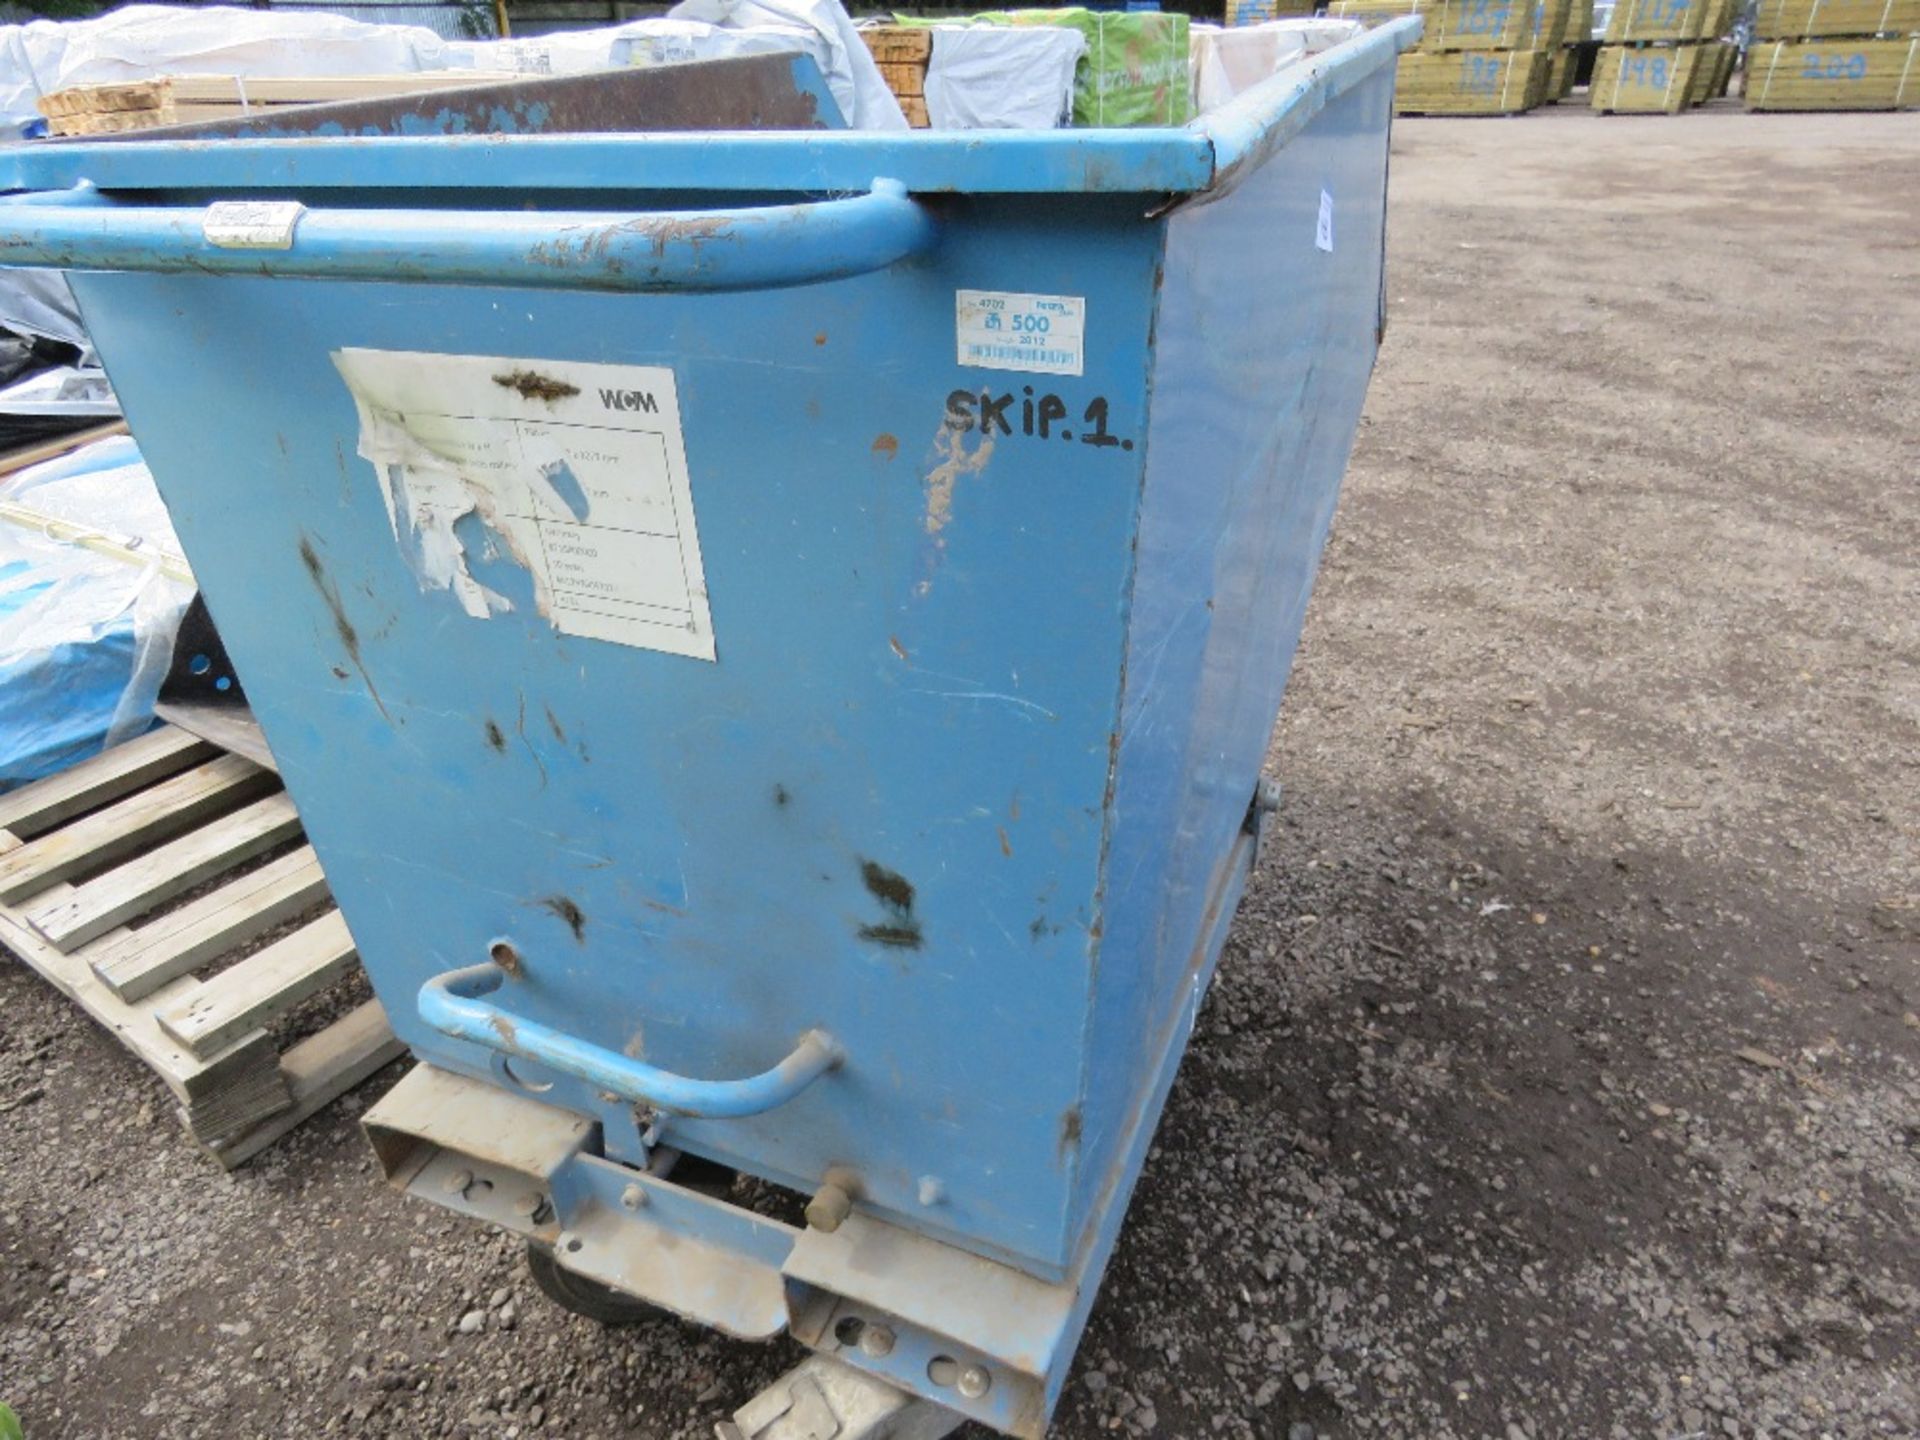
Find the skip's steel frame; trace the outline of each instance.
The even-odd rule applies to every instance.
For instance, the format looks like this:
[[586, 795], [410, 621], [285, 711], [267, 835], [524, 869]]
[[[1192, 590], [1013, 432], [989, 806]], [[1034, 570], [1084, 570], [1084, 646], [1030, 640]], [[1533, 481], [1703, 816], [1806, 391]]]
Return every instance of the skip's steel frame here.
[[[817, 1406], [845, 1430], [930, 1436], [964, 1416], [1033, 1440], [1054, 1407], [1273, 803], [1259, 771], [1380, 338], [1385, 179], [1394, 58], [1419, 35], [1417, 19], [1387, 25], [1279, 76], [1183, 130], [883, 135], [839, 132], [188, 141], [28, 147], [2, 153], [0, 263], [66, 268], [375, 986], [420, 1064], [366, 1119], [385, 1172], [406, 1191], [545, 1245], [568, 1271], [746, 1338], [791, 1334], [819, 1358], [734, 1421], [744, 1435], [801, 1434]], [[409, 568], [357, 443], [358, 418], [330, 357], [346, 349], [672, 369], [698, 520], [717, 663], [560, 634], [529, 606], [475, 618]], [[965, 366], [955, 354], [956, 291], [1076, 297], [1088, 320], [1079, 369], [1045, 374]], [[675, 1182], [679, 1156], [696, 1155], [813, 1197], [800, 1226]], [[266, 205], [263, 235], [235, 248], [232, 205]], [[594, 397], [548, 386], [556, 424]]]

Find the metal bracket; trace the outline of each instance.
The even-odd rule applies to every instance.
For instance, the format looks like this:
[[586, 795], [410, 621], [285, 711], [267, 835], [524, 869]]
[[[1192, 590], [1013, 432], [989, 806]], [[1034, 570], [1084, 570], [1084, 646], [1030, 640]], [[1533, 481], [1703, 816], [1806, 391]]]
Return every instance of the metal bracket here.
[[715, 1427], [718, 1440], [940, 1440], [962, 1424], [961, 1415], [919, 1398], [827, 1356], [813, 1354], [771, 1384]]
[[1252, 867], [1259, 867], [1268, 836], [1272, 818], [1281, 804], [1282, 788], [1277, 781], [1262, 777], [1257, 783], [1243, 823], [1243, 831], [1253, 837]]

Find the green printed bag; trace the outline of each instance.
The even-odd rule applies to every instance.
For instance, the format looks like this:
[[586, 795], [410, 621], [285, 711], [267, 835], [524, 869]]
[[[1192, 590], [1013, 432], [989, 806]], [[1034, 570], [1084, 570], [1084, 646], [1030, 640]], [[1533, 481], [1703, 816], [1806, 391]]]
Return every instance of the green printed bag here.
[[1087, 49], [1076, 67], [1073, 124], [1082, 127], [1135, 127], [1185, 124], [1193, 115], [1189, 62], [1190, 18], [1184, 13], [1095, 11], [1078, 7], [990, 12], [956, 19], [896, 16], [902, 24], [980, 23], [1010, 25], [1059, 25], [1077, 29], [1086, 37]]

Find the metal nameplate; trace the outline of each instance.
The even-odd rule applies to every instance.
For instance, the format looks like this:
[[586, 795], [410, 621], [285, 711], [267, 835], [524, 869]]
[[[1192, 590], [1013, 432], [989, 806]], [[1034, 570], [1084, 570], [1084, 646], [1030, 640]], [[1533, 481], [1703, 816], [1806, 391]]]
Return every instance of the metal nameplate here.
[[207, 243], [222, 248], [241, 249], [291, 250], [296, 226], [305, 211], [304, 205], [296, 201], [223, 201], [208, 205], [203, 221], [203, 237]]

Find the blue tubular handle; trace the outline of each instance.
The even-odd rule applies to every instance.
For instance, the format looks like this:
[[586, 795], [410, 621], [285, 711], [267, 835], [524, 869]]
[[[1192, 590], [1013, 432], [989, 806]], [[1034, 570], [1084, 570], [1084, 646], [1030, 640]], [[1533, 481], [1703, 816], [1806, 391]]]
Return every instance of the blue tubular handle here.
[[737, 1118], [761, 1113], [790, 1101], [843, 1059], [841, 1049], [824, 1030], [809, 1030], [787, 1056], [771, 1069], [738, 1080], [700, 1080], [676, 1074], [578, 1039], [538, 1022], [520, 1019], [478, 997], [493, 993], [505, 981], [505, 971], [489, 962], [441, 974], [423, 985], [418, 998], [419, 1015], [429, 1026], [449, 1036], [472, 1041], [500, 1053], [529, 1060], [635, 1103], [699, 1118]]
[[167, 272], [607, 291], [737, 291], [810, 284], [877, 271], [930, 249], [938, 235], [934, 219], [897, 181], [878, 179], [867, 195], [809, 203], [699, 211], [618, 213], [430, 210], [306, 210], [292, 202], [260, 202], [247, 208], [279, 212], [271, 223], [285, 232], [237, 240], [219, 226], [238, 207], [230, 201], [207, 209], [114, 204], [88, 189], [23, 196], [0, 202], [0, 265], [99, 271]]

